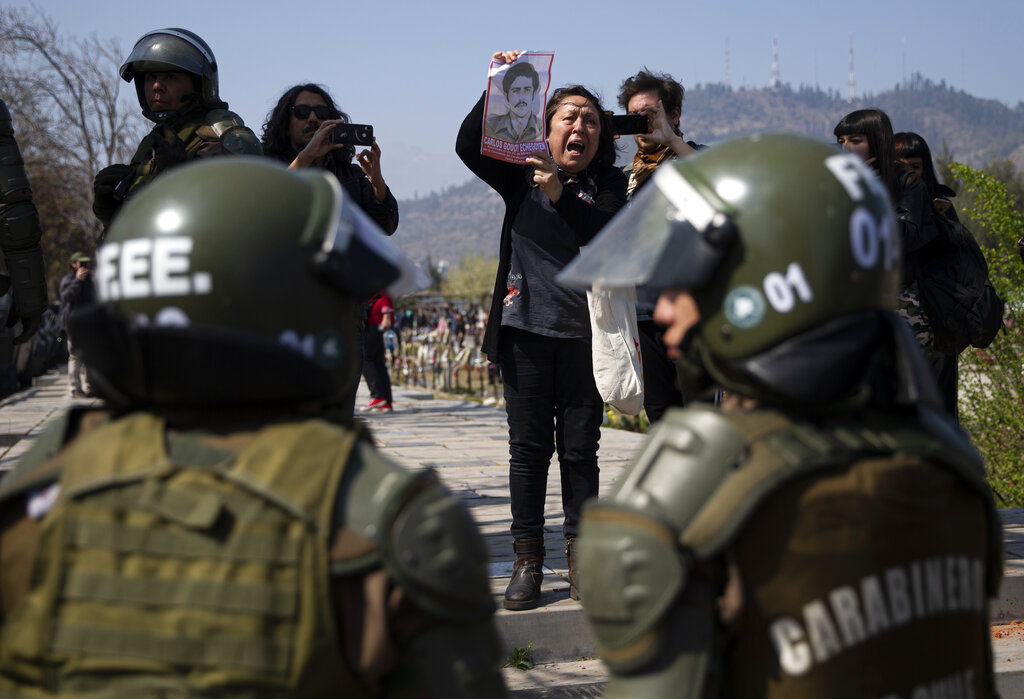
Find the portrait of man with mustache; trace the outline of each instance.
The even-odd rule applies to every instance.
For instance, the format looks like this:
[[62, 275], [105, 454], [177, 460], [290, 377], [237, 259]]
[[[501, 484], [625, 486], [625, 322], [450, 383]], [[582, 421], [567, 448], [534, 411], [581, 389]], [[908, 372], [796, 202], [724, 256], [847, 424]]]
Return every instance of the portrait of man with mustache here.
[[529, 62], [521, 61], [511, 66], [502, 77], [502, 88], [508, 108], [506, 113], [486, 117], [486, 135], [504, 141], [516, 143], [525, 143], [543, 140], [541, 121], [536, 110], [536, 98], [540, 85], [539, 73]]

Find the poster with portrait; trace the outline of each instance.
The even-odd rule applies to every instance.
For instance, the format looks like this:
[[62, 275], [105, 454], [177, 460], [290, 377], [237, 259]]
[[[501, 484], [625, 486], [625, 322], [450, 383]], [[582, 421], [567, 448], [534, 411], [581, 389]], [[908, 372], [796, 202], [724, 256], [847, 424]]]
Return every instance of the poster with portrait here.
[[522, 164], [532, 151], [546, 151], [546, 124], [543, 117], [550, 81], [550, 75], [554, 52], [526, 51], [521, 54], [515, 62], [508, 64], [492, 60], [489, 67], [481, 150], [483, 155], [509, 162]]

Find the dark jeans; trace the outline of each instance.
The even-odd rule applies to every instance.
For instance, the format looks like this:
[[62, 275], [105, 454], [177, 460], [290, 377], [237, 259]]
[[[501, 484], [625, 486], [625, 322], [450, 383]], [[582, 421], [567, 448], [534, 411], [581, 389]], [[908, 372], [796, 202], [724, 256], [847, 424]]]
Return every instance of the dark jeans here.
[[562, 505], [564, 514], [563, 533], [566, 539], [577, 537], [582, 502], [598, 494], [598, 471], [597, 454], [604, 405], [594, 383], [589, 340], [550, 338], [503, 325], [500, 337], [500, 359], [509, 429], [510, 459], [509, 481], [512, 517], [511, 533], [516, 540], [543, 537], [544, 506], [551, 455], [557, 451], [561, 478]]
[[638, 321], [638, 327], [644, 379], [644, 407], [651, 424], [657, 423], [669, 407], [681, 407], [685, 405], [684, 395], [678, 387], [676, 365], [667, 355], [663, 339], [664, 329], [657, 325], [652, 321]]
[[363, 374], [367, 382], [372, 398], [383, 398], [388, 404], [392, 403], [392, 389], [387, 367], [383, 335], [379, 327], [367, 323], [363, 335], [364, 351]]

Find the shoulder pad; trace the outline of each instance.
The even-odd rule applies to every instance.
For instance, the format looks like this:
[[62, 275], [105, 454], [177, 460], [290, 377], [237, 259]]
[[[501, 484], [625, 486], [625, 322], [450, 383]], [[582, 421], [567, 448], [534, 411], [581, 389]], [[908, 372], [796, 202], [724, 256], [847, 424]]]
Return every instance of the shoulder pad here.
[[395, 519], [389, 535], [382, 543], [382, 554], [385, 567], [418, 607], [439, 618], [466, 622], [478, 621], [490, 618], [493, 606], [490, 593], [487, 570], [489, 553], [464, 504], [435, 482], [428, 483], [407, 502]]
[[18, 460], [13, 469], [0, 480], [0, 503], [23, 494], [28, 491], [59, 479], [63, 463], [51, 460], [66, 444], [79, 434], [89, 431], [106, 422], [110, 415], [105, 411], [86, 408], [73, 408], [54, 420], [42, 430], [32, 445]]
[[682, 532], [729, 473], [741, 463], [745, 453], [744, 438], [738, 429], [718, 411], [705, 407], [690, 407], [685, 409], [668, 411], [652, 432], [648, 440], [608, 498], [613, 503], [648, 513], [671, 526], [677, 533]]
[[357, 546], [353, 555], [339, 559], [336, 553], [332, 558], [331, 569], [334, 575], [350, 574], [379, 564], [380, 539], [386, 536], [397, 511], [415, 489], [418, 481], [417, 475], [404, 470], [381, 455], [371, 444], [361, 440], [354, 445], [340, 482], [333, 511], [331, 531], [348, 530], [363, 538], [372, 550], [366, 552]]
[[246, 127], [242, 118], [233, 112], [222, 109], [215, 109], [206, 113], [204, 120], [205, 124], [213, 133], [216, 139], [220, 140], [221, 145], [227, 153], [234, 155], [262, 155], [262, 147], [258, 138], [250, 128]]

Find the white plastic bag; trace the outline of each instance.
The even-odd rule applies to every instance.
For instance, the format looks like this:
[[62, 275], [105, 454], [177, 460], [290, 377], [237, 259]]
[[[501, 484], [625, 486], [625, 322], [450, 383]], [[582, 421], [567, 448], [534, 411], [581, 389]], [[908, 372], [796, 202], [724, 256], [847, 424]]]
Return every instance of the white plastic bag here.
[[592, 330], [592, 353], [594, 377], [599, 392], [605, 403], [628, 415], [637, 415], [643, 407], [644, 387], [636, 314], [636, 292], [634, 287], [625, 288], [588, 290], [587, 294]]

